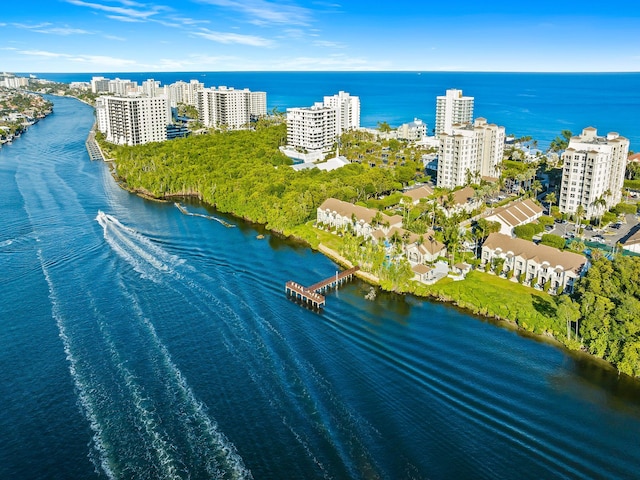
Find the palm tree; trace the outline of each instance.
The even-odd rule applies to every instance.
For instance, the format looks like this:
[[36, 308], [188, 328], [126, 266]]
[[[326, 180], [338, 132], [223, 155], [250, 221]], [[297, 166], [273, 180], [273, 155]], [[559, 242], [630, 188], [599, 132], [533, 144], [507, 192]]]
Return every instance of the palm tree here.
[[605, 207], [606, 207], [607, 203], [603, 196], [601, 195], [600, 197], [596, 199], [592, 202], [591, 206], [597, 209], [599, 214], [598, 217], [598, 225], [600, 228], [601, 224], [602, 214]]
[[555, 192], [551, 191], [553, 192], [551, 192], [545, 196], [545, 200], [548, 204], [549, 213], [551, 212], [551, 208], [552, 204], [556, 203], [557, 199]]
[[578, 234], [580, 226], [581, 220], [584, 216], [585, 214], [585, 210], [583, 206], [582, 205], [578, 205], [578, 206], [575, 213], [576, 218], [575, 229], [576, 236]]
[[538, 192], [542, 191], [542, 185], [540, 181], [538, 180], [534, 180], [531, 184], [530, 191], [533, 192], [533, 197], [537, 199], [537, 196]]

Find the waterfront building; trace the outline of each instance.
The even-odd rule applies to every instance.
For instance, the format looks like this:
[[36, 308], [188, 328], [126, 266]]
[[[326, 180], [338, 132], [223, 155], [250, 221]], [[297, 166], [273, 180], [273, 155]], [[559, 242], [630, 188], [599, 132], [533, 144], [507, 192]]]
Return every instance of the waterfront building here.
[[198, 90], [196, 94], [199, 119], [206, 127], [224, 127], [232, 129], [246, 128], [250, 124], [253, 111], [258, 115], [266, 115], [266, 92], [252, 92], [248, 89], [237, 90], [223, 86]]
[[171, 118], [167, 114], [167, 100], [163, 97], [137, 97], [103, 96], [96, 99], [96, 116], [98, 129], [105, 135], [105, 139], [109, 142], [122, 145], [138, 145], [153, 142], [163, 141], [167, 139], [167, 125], [171, 123]]
[[360, 99], [356, 96], [351, 96], [348, 92], [341, 91], [336, 95], [324, 97], [324, 106], [335, 109], [336, 111], [336, 120], [335, 124], [336, 130], [336, 135], [340, 135], [346, 131], [358, 129], [360, 126]]
[[313, 151], [326, 152], [333, 147], [336, 139], [336, 109], [332, 107], [327, 107], [322, 103], [318, 102], [310, 107], [299, 107], [287, 109], [287, 142], [290, 147], [306, 151]]
[[531, 199], [525, 199], [497, 209], [484, 218], [488, 221], [498, 222], [501, 228], [499, 233], [511, 236], [513, 236], [513, 229], [518, 226], [526, 224], [534, 221], [541, 217], [543, 213], [543, 208], [537, 204]]
[[325, 225], [331, 228], [339, 229], [344, 228], [351, 228], [356, 235], [371, 239], [375, 231], [379, 228], [386, 232], [393, 227], [400, 228], [402, 225], [402, 217], [398, 215], [389, 216], [377, 210], [360, 206], [333, 198], [329, 198], [320, 205], [317, 210], [317, 223]]
[[435, 136], [444, 133], [450, 133], [454, 125], [471, 123], [473, 118], [474, 97], [464, 96], [462, 90], [453, 89], [449, 89], [444, 96], [437, 96], [436, 103]]
[[421, 120], [416, 118], [413, 122], [406, 123], [399, 126], [396, 132], [396, 138], [401, 140], [405, 140], [417, 142], [422, 141], [427, 135], [427, 125]]
[[504, 261], [502, 271], [497, 274], [513, 271], [513, 278], [518, 280], [522, 274], [523, 283], [542, 288], [546, 282], [550, 282], [550, 292], [559, 294], [566, 291], [571, 292], [575, 282], [581, 275], [585, 273], [589, 265], [588, 260], [582, 255], [576, 253], [564, 251], [544, 245], [498, 233], [492, 233], [486, 239], [482, 248], [482, 264], [492, 263], [496, 258]]
[[29, 78], [16, 76], [12, 74], [5, 73], [0, 76], [0, 87], [4, 87], [14, 89], [18, 89], [26, 87], [29, 85]]
[[485, 118], [477, 118], [473, 124], [454, 125], [449, 133], [443, 132], [438, 135], [439, 141], [439, 148], [437, 172], [437, 187], [452, 188], [479, 182], [481, 177], [499, 177], [499, 166], [502, 160], [504, 152], [505, 128], [494, 124], [488, 124]]
[[267, 96], [266, 92], [262, 91], [258, 91], [256, 92], [250, 92], [250, 114], [252, 119], [262, 117], [267, 115]]
[[568, 147], [562, 155], [563, 165], [563, 173], [559, 201], [559, 210], [563, 213], [575, 213], [580, 205], [584, 208], [585, 218], [599, 217], [606, 211], [621, 201], [623, 183], [629, 148], [629, 140], [614, 132], [609, 134], [605, 137], [598, 137], [596, 128], [586, 127], [579, 136], [571, 137]]

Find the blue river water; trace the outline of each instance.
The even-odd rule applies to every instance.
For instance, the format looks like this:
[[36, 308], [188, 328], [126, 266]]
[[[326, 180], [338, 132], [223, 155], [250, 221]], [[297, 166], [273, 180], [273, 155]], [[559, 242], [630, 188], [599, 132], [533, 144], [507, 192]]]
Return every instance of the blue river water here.
[[321, 254], [195, 204], [184, 204], [197, 217], [183, 214], [173, 203], [151, 202], [119, 189], [105, 163], [89, 161], [83, 142], [93, 122], [93, 109], [73, 99], [54, 97], [54, 114], [37, 124], [12, 145], [0, 149], [0, 292], [0, 479], [140, 479], [323, 478], [444, 479], [637, 478], [640, 459], [640, 385], [600, 363], [467, 314], [449, 306], [407, 296], [378, 293], [374, 302], [365, 298], [371, 287], [357, 280], [328, 295], [326, 310], [317, 314], [286, 299], [283, 286], [288, 279], [310, 284], [333, 274], [337, 267]]

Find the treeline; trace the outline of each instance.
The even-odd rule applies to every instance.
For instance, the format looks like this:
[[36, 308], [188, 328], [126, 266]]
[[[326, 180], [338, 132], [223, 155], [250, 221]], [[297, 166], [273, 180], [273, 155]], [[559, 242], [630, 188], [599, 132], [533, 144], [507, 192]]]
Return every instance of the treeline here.
[[403, 169], [372, 168], [367, 165], [355, 163], [330, 172], [312, 169], [297, 172], [290, 168], [291, 161], [277, 149], [286, 141], [286, 124], [270, 125], [266, 123], [257, 126], [255, 131], [247, 130], [221, 132], [132, 147], [104, 144], [116, 163], [116, 174], [130, 189], [144, 192], [158, 198], [186, 195], [196, 196], [223, 212], [232, 213], [250, 221], [263, 224], [275, 231], [286, 233], [293, 227], [304, 223], [315, 216], [316, 209], [326, 198], [333, 197], [352, 202], [365, 201], [374, 195], [399, 189], [421, 171], [421, 162], [406, 162]]
[[619, 255], [612, 261], [603, 258], [594, 261], [586, 276], [579, 282], [575, 295], [575, 314], [574, 321], [582, 342], [589, 352], [610, 362], [617, 366], [619, 370], [633, 376], [640, 376], [640, 258]]

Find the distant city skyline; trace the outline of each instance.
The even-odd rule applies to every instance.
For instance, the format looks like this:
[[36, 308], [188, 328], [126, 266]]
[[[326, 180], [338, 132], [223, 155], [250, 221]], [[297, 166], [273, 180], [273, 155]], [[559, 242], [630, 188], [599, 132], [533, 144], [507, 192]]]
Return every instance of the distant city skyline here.
[[640, 7], [636, 0], [621, 0], [612, 5], [590, 2], [540, 0], [520, 5], [516, 2], [411, 2], [404, 0], [389, 2], [298, 0], [279, 2], [264, 0], [183, 0], [179, 2], [122, 0], [37, 0], [29, 2], [11, 2], [4, 6], [0, 22], [0, 70], [12, 72], [79, 72], [254, 71], [402, 71], [603, 72], [640, 72], [640, 42], [636, 41]]

